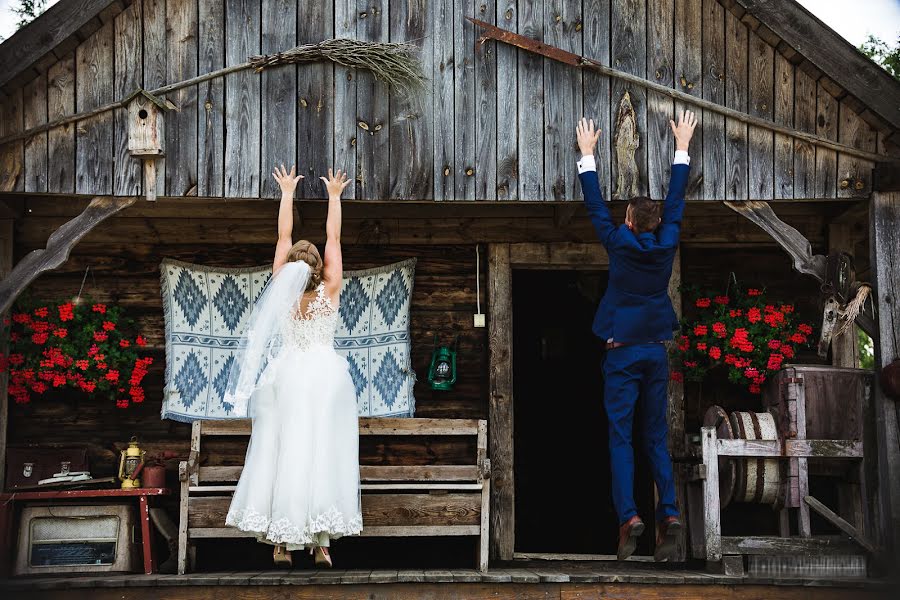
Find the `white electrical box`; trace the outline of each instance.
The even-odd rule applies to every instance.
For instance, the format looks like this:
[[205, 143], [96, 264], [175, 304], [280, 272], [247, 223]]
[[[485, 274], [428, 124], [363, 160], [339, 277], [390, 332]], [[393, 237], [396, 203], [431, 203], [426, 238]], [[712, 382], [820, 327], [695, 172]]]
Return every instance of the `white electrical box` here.
[[485, 314], [474, 314], [474, 327], [479, 328], [485, 328]]

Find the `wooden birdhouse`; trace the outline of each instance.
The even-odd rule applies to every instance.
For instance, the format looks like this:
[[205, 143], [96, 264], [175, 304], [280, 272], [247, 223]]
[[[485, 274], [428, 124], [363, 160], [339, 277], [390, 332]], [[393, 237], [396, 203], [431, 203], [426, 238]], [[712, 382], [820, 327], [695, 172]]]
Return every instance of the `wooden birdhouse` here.
[[150, 201], [156, 200], [156, 166], [155, 159], [164, 155], [164, 112], [175, 107], [171, 103], [143, 90], [137, 90], [125, 101], [128, 112], [128, 150], [130, 155], [143, 160], [144, 184], [145, 198]]
[[169, 107], [165, 101], [143, 90], [137, 90], [126, 100], [128, 113], [128, 151], [133, 156], [162, 156], [164, 152], [164, 113]]

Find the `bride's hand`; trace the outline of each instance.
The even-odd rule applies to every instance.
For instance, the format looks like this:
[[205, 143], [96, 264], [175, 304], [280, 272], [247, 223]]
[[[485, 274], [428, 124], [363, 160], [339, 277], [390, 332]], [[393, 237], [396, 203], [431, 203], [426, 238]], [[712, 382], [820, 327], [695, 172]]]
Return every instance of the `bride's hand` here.
[[319, 177], [325, 184], [329, 196], [335, 196], [340, 197], [344, 189], [349, 185], [350, 181], [346, 172], [342, 172], [339, 168], [336, 173], [333, 173], [333, 169], [329, 168], [328, 173], [328, 177]]
[[280, 187], [283, 193], [293, 194], [296, 188], [297, 184], [304, 177], [301, 175], [295, 175], [295, 166], [292, 166], [291, 170], [288, 172], [283, 164], [279, 167], [276, 167], [273, 173], [273, 176]]

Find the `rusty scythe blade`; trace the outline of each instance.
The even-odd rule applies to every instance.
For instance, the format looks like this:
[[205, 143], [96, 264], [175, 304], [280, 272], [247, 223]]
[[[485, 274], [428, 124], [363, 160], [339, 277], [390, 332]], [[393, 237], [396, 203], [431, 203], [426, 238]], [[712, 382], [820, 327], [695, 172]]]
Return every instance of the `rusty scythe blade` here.
[[549, 58], [574, 66], [582, 66], [588, 62], [593, 62], [587, 60], [583, 57], [556, 47], [547, 45], [539, 41], [502, 29], [491, 24], [471, 17], [465, 18], [485, 31], [481, 39], [494, 39]]

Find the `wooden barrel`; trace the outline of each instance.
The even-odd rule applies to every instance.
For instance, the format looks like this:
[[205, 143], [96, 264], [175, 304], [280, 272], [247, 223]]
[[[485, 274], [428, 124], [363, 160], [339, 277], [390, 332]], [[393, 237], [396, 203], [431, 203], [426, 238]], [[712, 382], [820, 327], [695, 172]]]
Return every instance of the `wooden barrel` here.
[[[778, 459], [749, 458], [735, 460], [735, 488], [732, 501], [757, 503], [773, 505], [778, 502], [781, 476]], [[778, 440], [778, 431], [774, 417], [769, 413], [739, 412], [731, 412], [730, 419], [735, 438], [747, 440]]]

